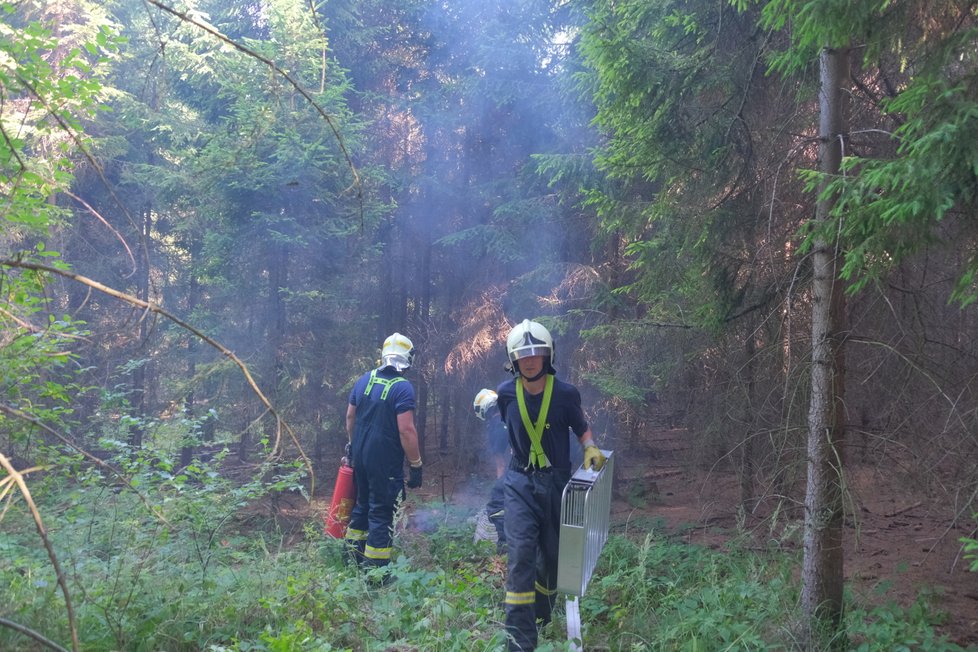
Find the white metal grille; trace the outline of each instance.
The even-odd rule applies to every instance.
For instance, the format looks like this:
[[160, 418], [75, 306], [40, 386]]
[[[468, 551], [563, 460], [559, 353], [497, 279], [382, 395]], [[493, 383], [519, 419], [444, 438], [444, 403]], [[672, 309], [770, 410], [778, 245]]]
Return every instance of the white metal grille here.
[[614, 461], [613, 451], [603, 450], [607, 461], [600, 471], [581, 468], [575, 472], [563, 491], [559, 540], [557, 590], [578, 597], [583, 596], [609, 532], [610, 510]]

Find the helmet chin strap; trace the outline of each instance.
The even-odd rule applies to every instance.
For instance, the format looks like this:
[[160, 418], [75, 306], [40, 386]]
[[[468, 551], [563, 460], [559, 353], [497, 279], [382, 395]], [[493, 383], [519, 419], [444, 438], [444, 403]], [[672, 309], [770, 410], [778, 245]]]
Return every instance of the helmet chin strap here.
[[520, 371], [520, 375], [525, 381], [529, 382], [533, 382], [545, 376], [548, 372], [548, 368], [545, 366], [539, 373], [532, 377], [528, 377]]

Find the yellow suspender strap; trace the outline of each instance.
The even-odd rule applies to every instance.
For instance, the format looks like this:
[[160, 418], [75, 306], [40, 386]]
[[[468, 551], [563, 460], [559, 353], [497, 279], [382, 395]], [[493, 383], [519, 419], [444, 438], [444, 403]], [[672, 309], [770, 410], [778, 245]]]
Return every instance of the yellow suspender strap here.
[[545, 468], [551, 465], [545, 454], [541, 443], [543, 432], [546, 426], [546, 420], [552, 396], [554, 381], [554, 376], [548, 373], [546, 381], [543, 398], [538, 417], [535, 423], [531, 423], [526, 405], [522, 383], [522, 379], [518, 378], [516, 382], [516, 391], [518, 405], [522, 422], [530, 440], [529, 466], [539, 468]]
[[386, 398], [391, 386], [396, 383], [402, 381], [406, 381], [406, 379], [402, 377], [397, 377], [390, 379], [386, 379], [377, 377], [377, 370], [375, 369], [371, 371], [371, 375], [368, 383], [365, 389], [364, 395], [369, 395], [371, 391], [373, 384], [377, 383], [383, 385], [384, 387], [380, 396], [380, 400], [386, 400]]

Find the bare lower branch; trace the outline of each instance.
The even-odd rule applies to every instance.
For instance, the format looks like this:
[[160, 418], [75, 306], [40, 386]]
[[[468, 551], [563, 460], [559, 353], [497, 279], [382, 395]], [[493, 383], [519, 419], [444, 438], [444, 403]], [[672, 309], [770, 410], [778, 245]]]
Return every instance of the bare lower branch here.
[[0, 617], [0, 625], [18, 632], [47, 647], [58, 652], [68, 652], [67, 649], [48, 639], [39, 633], [25, 626], [9, 620], [5, 618]]
[[93, 455], [68, 438], [34, 417], [8, 405], [0, 404], [0, 413], [25, 421], [54, 437], [96, 465], [119, 479], [124, 486], [135, 493], [153, 515], [169, 527], [173, 528], [162, 513], [150, 503], [148, 499], [138, 490], [132, 486], [131, 479], [113, 466]]
[[125, 239], [119, 231], [112, 226], [93, 206], [79, 196], [67, 190], [62, 190], [61, 192], [74, 200], [85, 208], [91, 215], [105, 226], [116, 238], [125, 250], [133, 268], [136, 269], [136, 264], [135, 257]]
[[0, 453], [0, 464], [14, 480], [21, 492], [31, 512], [39, 535], [46, 549], [53, 568], [56, 573], [57, 581], [62, 590], [66, 605], [68, 620], [72, 641], [72, 650], [77, 652], [80, 648], [78, 635], [72, 603], [69, 590], [55, 552], [47, 536], [43, 521], [22, 474], [13, 467], [6, 456]]
[[158, 305], [119, 291], [84, 276], [65, 270], [17, 259], [0, 259], [0, 266], [24, 269], [49, 273], [73, 280], [98, 291], [145, 310], [145, 312], [161, 315], [194, 335], [219, 351], [233, 362], [241, 371], [249, 386], [267, 410], [276, 420], [275, 440], [269, 458], [277, 457], [281, 450], [281, 433], [285, 430], [296, 447], [310, 476], [310, 495], [314, 495], [315, 485], [314, 473], [311, 461], [305, 453], [291, 426], [284, 420], [258, 386], [246, 365], [231, 350], [191, 325], [165, 310]]

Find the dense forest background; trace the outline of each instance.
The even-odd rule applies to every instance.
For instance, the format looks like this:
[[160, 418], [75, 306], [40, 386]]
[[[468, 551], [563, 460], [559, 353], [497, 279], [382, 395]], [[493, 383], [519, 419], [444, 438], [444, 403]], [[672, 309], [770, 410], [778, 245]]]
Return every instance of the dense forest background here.
[[[555, 334], [557, 372], [580, 387], [588, 417], [603, 447], [617, 450], [622, 478], [642, 477], [641, 461], [658, 455], [650, 432], [680, 429], [685, 467], [733, 473], [744, 521], [805, 521], [802, 611], [816, 619], [794, 631], [800, 647], [814, 648], [825, 603], [832, 633], [842, 624], [842, 559], [820, 556], [847, 513], [846, 468], [872, 468], [926, 500], [949, 505], [965, 559], [973, 560], [978, 491], [978, 304], [975, 209], [978, 202], [978, 17], [974, 2], [574, 0], [325, 0], [206, 0], [172, 3], [155, 0], [0, 1], [0, 266], [0, 499], [0, 547], [11, 561], [3, 576], [34, 577], [22, 569], [55, 566], [44, 588], [10, 579], [12, 597], [0, 617], [42, 628], [44, 608], [65, 611], [59, 640], [92, 649], [171, 649], [212, 649], [187, 632], [181, 642], [138, 637], [117, 593], [74, 588], [80, 617], [103, 623], [105, 640], [79, 638], [66, 580], [95, 582], [84, 563], [57, 564], [106, 525], [78, 507], [135, 497], [118, 510], [153, 530], [122, 546], [135, 557], [117, 560], [118, 539], [102, 541], [106, 574], [131, 585], [160, 539], [190, 532], [201, 578], [239, 510], [270, 495], [327, 496], [344, 441], [343, 416], [352, 381], [376, 362], [384, 336], [399, 330], [416, 345], [417, 422], [428, 476], [485, 472], [484, 445], [471, 398], [505, 378], [505, 334], [520, 319], [537, 318]], [[334, 649], [323, 643], [259, 643], [208, 630], [209, 644], [239, 649]], [[361, 626], [336, 648], [376, 649], [350, 640], [395, 640], [404, 633]], [[828, 73], [843, 62], [838, 105], [825, 104]], [[626, 649], [618, 621], [609, 624], [608, 649]], [[35, 523], [45, 546], [16, 538]], [[819, 122], [838, 108], [833, 129]]]

